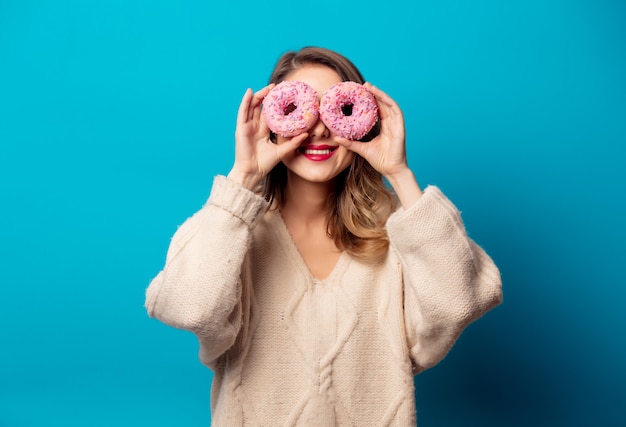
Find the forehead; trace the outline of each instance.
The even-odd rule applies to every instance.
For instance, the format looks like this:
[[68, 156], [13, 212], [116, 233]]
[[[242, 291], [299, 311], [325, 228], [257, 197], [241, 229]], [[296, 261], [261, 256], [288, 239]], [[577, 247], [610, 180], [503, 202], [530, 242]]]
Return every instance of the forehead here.
[[307, 64], [287, 75], [285, 80], [297, 81], [301, 81], [306, 83], [318, 92], [318, 96], [321, 96], [323, 92], [335, 84], [343, 81], [339, 74], [335, 71], [327, 66], [316, 64]]

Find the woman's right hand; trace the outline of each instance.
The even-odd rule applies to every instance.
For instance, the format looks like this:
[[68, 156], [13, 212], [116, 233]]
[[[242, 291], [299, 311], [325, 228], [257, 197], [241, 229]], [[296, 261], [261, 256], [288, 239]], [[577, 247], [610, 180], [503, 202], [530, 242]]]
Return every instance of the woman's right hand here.
[[252, 89], [247, 89], [244, 95], [238, 111], [235, 139], [236, 144], [235, 151], [235, 162], [227, 178], [237, 181], [246, 188], [253, 190], [264, 176], [268, 174], [282, 159], [288, 153], [295, 150], [308, 135], [306, 132], [295, 137], [288, 139], [279, 145], [274, 143], [270, 140], [270, 131], [261, 114], [261, 104], [266, 95], [275, 85], [271, 84], [253, 94]]

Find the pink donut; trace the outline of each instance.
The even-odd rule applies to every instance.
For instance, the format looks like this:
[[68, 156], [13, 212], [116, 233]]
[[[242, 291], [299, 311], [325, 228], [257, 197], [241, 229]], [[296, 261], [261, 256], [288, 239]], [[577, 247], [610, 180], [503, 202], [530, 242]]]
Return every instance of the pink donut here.
[[374, 96], [362, 85], [355, 82], [347, 81], [335, 84], [323, 93], [320, 108], [320, 115], [321, 119], [331, 132], [348, 139], [357, 140], [365, 136], [372, 128], [376, 123], [378, 119], [378, 107]]
[[292, 137], [298, 135], [312, 127], [317, 120], [319, 115], [318, 98], [317, 92], [304, 82], [296, 81], [283, 81], [274, 87], [264, 98], [262, 111], [263, 117], [268, 127], [275, 133], [284, 137]]

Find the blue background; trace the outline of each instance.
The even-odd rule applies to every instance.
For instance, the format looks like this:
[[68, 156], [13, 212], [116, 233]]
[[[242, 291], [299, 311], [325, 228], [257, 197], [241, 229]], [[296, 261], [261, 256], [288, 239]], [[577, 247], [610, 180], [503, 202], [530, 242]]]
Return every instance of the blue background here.
[[462, 211], [470, 235], [490, 253], [503, 272], [505, 303], [469, 328], [443, 363], [416, 378], [419, 426], [577, 426], [622, 424], [626, 389], [625, 304], [626, 178], [626, 3], [618, 0], [437, 1], [295, 2], [276, 7], [262, 2], [156, 1], [1, 0], [0, 5], [0, 393], [0, 426], [208, 426], [211, 373], [198, 362], [195, 337], [148, 318], [143, 307], [145, 287], [162, 266], [168, 242], [176, 227], [205, 202], [214, 174], [227, 173], [232, 161], [236, 109], [246, 88], [261, 89], [280, 53], [310, 44], [335, 49], [353, 60], [369, 80], [393, 96], [405, 111], [410, 164], [422, 185], [438, 184]]

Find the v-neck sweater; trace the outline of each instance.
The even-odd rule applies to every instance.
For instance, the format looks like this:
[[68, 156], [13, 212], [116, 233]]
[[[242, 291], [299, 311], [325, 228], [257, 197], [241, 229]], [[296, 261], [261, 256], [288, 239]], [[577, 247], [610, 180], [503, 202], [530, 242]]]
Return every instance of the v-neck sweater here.
[[266, 200], [225, 177], [217, 175], [207, 204], [178, 228], [170, 244], [164, 269], [154, 278], [146, 292], [147, 313], [174, 327], [194, 332], [200, 343], [199, 359], [214, 372], [211, 397], [212, 424], [216, 426], [348, 426], [415, 426], [416, 422], [413, 376], [437, 364], [448, 352], [465, 327], [502, 301], [500, 273], [490, 257], [468, 237], [459, 212], [437, 187], [427, 186], [422, 197], [411, 207], [395, 211], [385, 224], [391, 247], [379, 262], [364, 262], [343, 251], [331, 273], [323, 280], [316, 279], [307, 267], [277, 210], [269, 210]]

